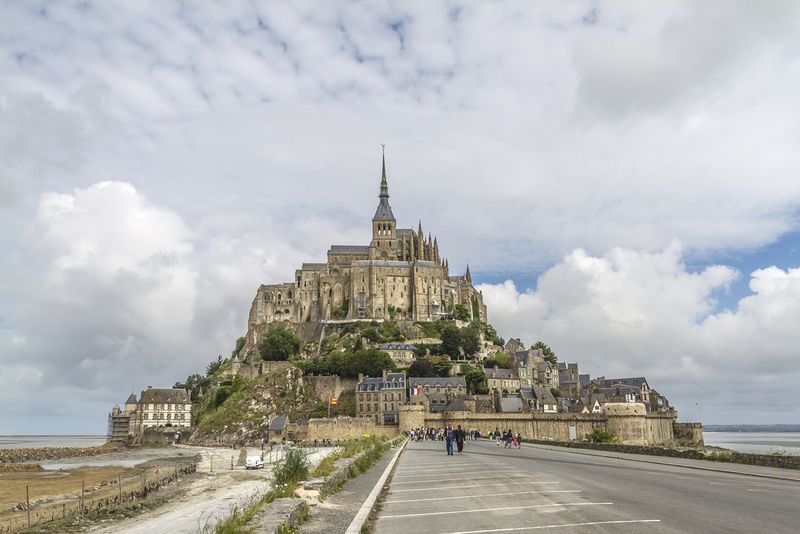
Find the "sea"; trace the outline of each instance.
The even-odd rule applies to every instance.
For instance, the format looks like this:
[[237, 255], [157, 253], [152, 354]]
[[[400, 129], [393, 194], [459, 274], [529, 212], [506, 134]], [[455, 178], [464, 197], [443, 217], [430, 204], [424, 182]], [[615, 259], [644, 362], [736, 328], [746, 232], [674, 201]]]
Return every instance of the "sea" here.
[[32, 448], [53, 447], [90, 447], [99, 446], [105, 443], [107, 439], [105, 435], [32, 435], [28, 436], [18, 435], [10, 436], [4, 435], [0, 435], [0, 449]]
[[721, 447], [744, 453], [765, 454], [782, 453], [789, 455], [800, 455], [800, 432], [715, 432], [703, 431], [705, 445]]

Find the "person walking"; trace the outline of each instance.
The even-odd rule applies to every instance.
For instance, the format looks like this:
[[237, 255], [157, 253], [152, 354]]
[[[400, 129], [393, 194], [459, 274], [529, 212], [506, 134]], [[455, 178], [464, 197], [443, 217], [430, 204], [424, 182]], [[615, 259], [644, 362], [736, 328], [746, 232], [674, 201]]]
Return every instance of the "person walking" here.
[[462, 454], [465, 438], [465, 433], [461, 426], [462, 425], [458, 425], [454, 435], [457, 447], [458, 453]]
[[455, 432], [451, 425], [448, 425], [445, 430], [444, 435], [445, 438], [447, 455], [453, 455], [453, 443]]

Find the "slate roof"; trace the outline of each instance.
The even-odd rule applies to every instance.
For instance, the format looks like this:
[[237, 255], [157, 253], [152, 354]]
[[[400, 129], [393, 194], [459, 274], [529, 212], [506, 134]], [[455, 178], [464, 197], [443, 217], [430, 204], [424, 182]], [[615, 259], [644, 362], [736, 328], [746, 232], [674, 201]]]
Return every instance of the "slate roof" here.
[[125, 404], [137, 404], [137, 400], [135, 395], [136, 394], [132, 393], [131, 394], [126, 401]]
[[450, 377], [446, 378], [438, 377], [413, 377], [409, 379], [409, 385], [412, 387], [425, 387], [426, 385], [430, 387], [435, 388], [437, 385], [441, 387], [457, 387], [459, 384], [462, 388], [466, 388], [466, 382], [464, 377]]
[[368, 255], [371, 248], [367, 245], [365, 246], [359, 245], [331, 245], [329, 253], [336, 254], [359, 254]]
[[288, 422], [288, 416], [276, 416], [271, 420], [269, 429], [272, 431], [280, 431], [284, 430]]
[[500, 397], [500, 408], [501, 412], [506, 413], [518, 413], [522, 412], [523, 408], [522, 399], [518, 396], [510, 396], [506, 397]]
[[449, 403], [445, 409], [446, 412], [456, 412], [460, 411], [464, 412], [464, 411], [468, 412], [470, 411], [464, 402], [460, 399], [454, 399]]
[[387, 373], [387, 377], [385, 380], [381, 377], [366, 377], [357, 385], [358, 391], [380, 391], [385, 388], [390, 389], [405, 389], [405, 373]]
[[395, 260], [358, 260], [354, 263], [358, 266], [373, 266], [396, 267], [401, 267], [410, 268], [411, 264], [410, 262]]
[[554, 405], [558, 403], [555, 398], [552, 394], [546, 387], [540, 386], [533, 386], [533, 392], [539, 402], [543, 404], [550, 404]]
[[589, 374], [579, 374], [579, 382], [581, 387], [587, 387], [591, 384], [591, 379]]
[[327, 263], [303, 263], [301, 267], [301, 270], [323, 270], [327, 267]]
[[372, 220], [375, 221], [396, 221], [388, 201], [388, 194], [386, 197], [382, 196], [380, 198], [379, 204], [376, 210], [376, 212]]
[[139, 402], [147, 404], [151, 403], [156, 404], [186, 404], [191, 402], [185, 389], [173, 389], [149, 388], [146, 390], [142, 391]]
[[484, 368], [484, 373], [488, 378], [499, 379], [515, 379], [519, 378], [509, 369], [496, 368]]
[[414, 235], [414, 231], [411, 229], [397, 229], [395, 233], [399, 236], [409, 236]]

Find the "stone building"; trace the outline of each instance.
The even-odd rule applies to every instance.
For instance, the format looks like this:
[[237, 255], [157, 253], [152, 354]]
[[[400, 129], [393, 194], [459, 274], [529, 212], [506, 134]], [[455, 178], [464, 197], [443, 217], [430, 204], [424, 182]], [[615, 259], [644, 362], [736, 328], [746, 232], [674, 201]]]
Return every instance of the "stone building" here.
[[184, 389], [177, 389], [153, 388], [149, 385], [147, 390], [142, 391], [139, 400], [132, 392], [126, 401], [122, 409], [115, 405], [109, 415], [109, 440], [121, 443], [129, 442], [139, 443], [145, 431], [151, 428], [173, 428], [178, 430], [191, 428], [191, 393]]
[[384, 371], [382, 377], [373, 378], [360, 376], [356, 389], [356, 415], [371, 417], [379, 425], [399, 423], [398, 414], [399, 406], [406, 402], [406, 380], [405, 373], [401, 372], [396, 373]]
[[383, 343], [378, 345], [378, 349], [382, 351], [387, 352], [396, 366], [402, 368], [408, 368], [415, 360], [415, 352], [418, 348], [416, 346], [404, 343]]
[[384, 156], [378, 205], [371, 222], [371, 242], [367, 245], [332, 245], [328, 251], [326, 262], [304, 263], [296, 272], [293, 282], [260, 286], [251, 307], [248, 324], [247, 347], [257, 346], [259, 333], [268, 325], [275, 322], [303, 323], [334, 319], [368, 319], [379, 320], [393, 318], [420, 321], [433, 321], [449, 315], [457, 304], [464, 305], [475, 319], [488, 320], [482, 294], [474, 288], [468, 266], [464, 275], [450, 275], [449, 261], [441, 255], [438, 239], [424, 232], [420, 221], [417, 229], [398, 228], [390, 203]]

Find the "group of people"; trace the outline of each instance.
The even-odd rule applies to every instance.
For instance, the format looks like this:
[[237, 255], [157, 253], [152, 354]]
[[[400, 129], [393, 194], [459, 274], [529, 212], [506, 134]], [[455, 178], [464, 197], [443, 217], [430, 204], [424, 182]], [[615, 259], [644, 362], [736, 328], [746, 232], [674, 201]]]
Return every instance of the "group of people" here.
[[489, 438], [494, 439], [498, 447], [502, 444], [504, 448], [519, 448], [521, 444], [521, 437], [519, 433], [513, 433], [510, 429], [502, 432], [496, 428], [494, 432], [489, 432]]
[[[474, 440], [479, 441], [482, 436], [479, 430], [473, 430], [465, 431], [459, 424], [455, 428], [449, 424], [444, 428], [432, 428], [422, 427], [413, 429], [407, 433], [411, 441], [421, 442], [426, 441], [444, 441], [446, 447], [447, 455], [454, 455], [454, 447], [459, 454], [463, 454], [463, 448], [465, 440]], [[494, 440], [498, 447], [502, 444], [503, 448], [520, 448], [521, 444], [521, 437], [519, 433], [512, 432], [510, 429], [502, 431], [497, 427], [494, 431], [490, 431], [487, 436], [489, 440]]]

